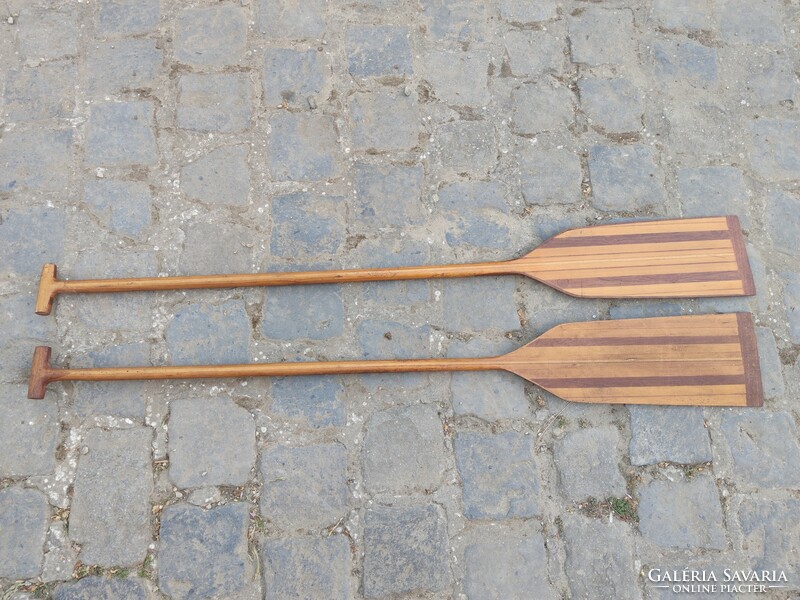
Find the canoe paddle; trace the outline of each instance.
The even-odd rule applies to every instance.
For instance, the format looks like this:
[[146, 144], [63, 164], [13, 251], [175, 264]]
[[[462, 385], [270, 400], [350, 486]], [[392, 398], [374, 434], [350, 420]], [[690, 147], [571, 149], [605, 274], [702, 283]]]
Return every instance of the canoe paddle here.
[[480, 358], [449, 358], [398, 360], [363, 360], [328, 362], [302, 362], [201, 366], [173, 366], [59, 369], [50, 366], [51, 347], [40, 346], [35, 349], [29, 383], [28, 398], [43, 399], [48, 383], [59, 381], [91, 381], [212, 378], [372, 373], [504, 370], [515, 374], [565, 400], [578, 402], [668, 405], [735, 406], [762, 406], [763, 400], [759, 362], [752, 315], [742, 312], [733, 314], [684, 316], [585, 322], [558, 325], [526, 345], [503, 356]]
[[186, 276], [84, 280], [58, 280], [56, 264], [44, 264], [34, 311], [41, 315], [50, 314], [55, 296], [67, 293], [91, 293], [245, 287], [462, 277], [488, 275], [521, 275], [530, 277], [572, 296], [594, 298], [675, 298], [754, 295], [755, 289], [738, 218], [733, 216], [638, 222], [594, 226], [569, 230], [554, 236], [522, 258], [496, 262], [390, 268], [197, 276]]

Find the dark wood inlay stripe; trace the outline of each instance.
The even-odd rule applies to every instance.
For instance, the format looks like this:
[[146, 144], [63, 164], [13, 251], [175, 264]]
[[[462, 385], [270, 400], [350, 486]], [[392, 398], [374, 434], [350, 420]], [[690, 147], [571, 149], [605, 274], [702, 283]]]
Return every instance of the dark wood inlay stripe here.
[[744, 295], [752, 296], [756, 294], [755, 284], [745, 246], [744, 239], [738, 217], [732, 215], [727, 217], [727, 221], [738, 267], [741, 274]]
[[728, 336], [669, 336], [644, 336], [581, 338], [543, 338], [535, 340], [529, 346], [549, 347], [568, 346], [608, 346], [631, 345], [654, 345], [673, 344], [677, 345], [690, 344], [710, 344], [739, 343], [739, 337], [734, 335]]
[[756, 407], [763, 406], [763, 391], [758, 350], [752, 314], [743, 312], [736, 313], [745, 373], [745, 378], [747, 405]]
[[562, 288], [578, 288], [601, 287], [621, 285], [671, 284], [716, 281], [739, 281], [742, 275], [737, 271], [721, 271], [719, 272], [703, 272], [624, 276], [593, 277], [550, 280], [549, 284]]
[[535, 382], [543, 387], [562, 388], [624, 387], [648, 387], [655, 386], [669, 388], [680, 386], [701, 386], [746, 384], [745, 375], [701, 375], [699, 376], [666, 376], [632, 377], [571, 378], [554, 378], [536, 379]]
[[713, 231], [650, 233], [611, 235], [600, 235], [562, 238], [558, 237], [548, 240], [540, 246], [550, 248], [588, 246], [602, 246], [624, 244], [675, 242], [681, 242], [730, 239], [729, 231], [725, 230]]

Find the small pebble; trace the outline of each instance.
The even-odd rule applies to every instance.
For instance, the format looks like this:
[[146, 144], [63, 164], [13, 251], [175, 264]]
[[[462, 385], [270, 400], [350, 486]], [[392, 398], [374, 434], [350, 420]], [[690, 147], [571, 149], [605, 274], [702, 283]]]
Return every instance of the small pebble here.
[[14, 20], [13, 16], [9, 16], [7, 19], [7, 22], [10, 24], [14, 24]]
[[89, 450], [88, 446], [84, 446], [86, 445], [82, 446], [80, 451], [82, 455], [84, 455], [88, 454]]
[[312, 108], [312, 110], [317, 108], [317, 104], [315, 99], [313, 96], [309, 96], [307, 100], [308, 105], [311, 110]]
[[412, 86], [405, 86], [404, 91], [405, 96], [411, 96], [411, 95], [413, 91], [411, 87]]

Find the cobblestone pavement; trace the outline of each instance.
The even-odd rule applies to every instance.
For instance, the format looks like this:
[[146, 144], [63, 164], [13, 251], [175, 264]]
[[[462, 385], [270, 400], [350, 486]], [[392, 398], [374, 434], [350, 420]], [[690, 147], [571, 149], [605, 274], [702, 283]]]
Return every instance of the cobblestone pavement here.
[[[797, 114], [800, 6], [796, 0], [673, 0], [586, 2], [575, 0], [264, 0], [171, 2], [155, 0], [0, 1], [0, 327], [0, 588], [3, 600], [111, 598], [677, 598], [648, 580], [649, 569], [778, 569], [800, 587], [799, 311], [800, 121]], [[79, 366], [400, 357], [477, 356], [508, 351], [562, 321], [733, 311], [754, 311], [767, 398], [763, 410], [569, 405], [509, 375], [487, 373], [329, 377], [264, 380], [53, 385], [44, 401], [27, 401], [24, 384], [34, 344], [51, 344], [56, 364]], [[421, 264], [512, 258], [566, 227], [637, 217], [670, 217], [738, 213], [745, 227], [759, 295], [751, 299], [615, 302], [570, 299], [527, 279], [506, 278], [60, 298], [49, 318], [33, 315], [33, 296], [42, 262], [53, 261], [70, 278]], [[757, 597], [785, 598], [790, 592], [775, 590]]]

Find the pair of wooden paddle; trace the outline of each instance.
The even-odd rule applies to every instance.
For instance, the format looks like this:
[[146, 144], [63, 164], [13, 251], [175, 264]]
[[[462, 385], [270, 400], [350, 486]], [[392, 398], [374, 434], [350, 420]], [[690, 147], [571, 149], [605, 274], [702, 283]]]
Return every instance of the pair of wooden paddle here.
[[[54, 381], [172, 379], [404, 372], [503, 370], [516, 374], [566, 400], [584, 402], [724, 406], [760, 406], [763, 402], [757, 349], [752, 318], [749, 313], [618, 320], [559, 325], [518, 350], [499, 357], [445, 359], [347, 361], [203, 366], [61, 369], [50, 366], [50, 347], [36, 347], [29, 384], [29, 398], [43, 398], [47, 384]], [[556, 235], [525, 256], [510, 261], [437, 266], [283, 273], [69, 281], [58, 279], [55, 264], [43, 267], [36, 307], [37, 314], [49, 314], [57, 294], [245, 287], [499, 275], [525, 275], [578, 298], [676, 298], [753, 295], [755, 290], [738, 218], [730, 216], [614, 224], [575, 229]]]

